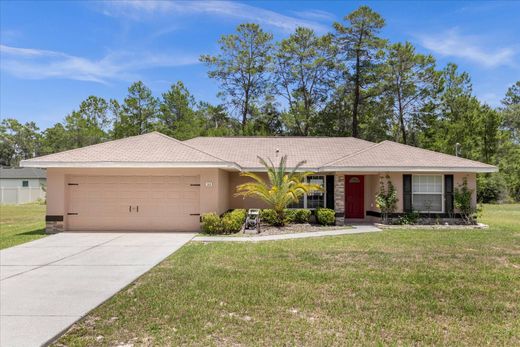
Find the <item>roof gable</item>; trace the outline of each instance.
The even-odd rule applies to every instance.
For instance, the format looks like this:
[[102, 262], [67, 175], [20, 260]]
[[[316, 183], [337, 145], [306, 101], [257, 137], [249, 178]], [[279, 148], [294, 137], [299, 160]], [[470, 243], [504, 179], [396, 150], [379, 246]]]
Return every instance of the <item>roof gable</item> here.
[[63, 167], [68, 165], [72, 167], [89, 166], [115, 167], [144, 166], [151, 167], [155, 166], [170, 167], [188, 163], [194, 166], [200, 166], [207, 165], [211, 167], [220, 167], [234, 165], [214, 156], [182, 142], [157, 132], [152, 132], [147, 134], [120, 139], [48, 155], [21, 162], [23, 166], [41, 166], [48, 167], [59, 166]]
[[329, 163], [324, 166], [325, 169], [347, 168], [358, 168], [362, 169], [369, 168], [377, 168], [391, 171], [408, 169], [413, 170], [433, 171], [442, 170], [462, 171], [466, 170], [471, 171], [475, 170], [477, 171], [481, 170], [487, 172], [496, 171], [496, 167], [494, 166], [475, 161], [446, 154], [419, 148], [390, 141], [384, 141], [352, 155], [349, 155]]

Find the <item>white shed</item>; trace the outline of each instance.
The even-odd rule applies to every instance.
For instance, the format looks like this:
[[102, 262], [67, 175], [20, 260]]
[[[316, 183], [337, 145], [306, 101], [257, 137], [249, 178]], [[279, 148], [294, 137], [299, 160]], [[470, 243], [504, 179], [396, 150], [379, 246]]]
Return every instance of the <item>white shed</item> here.
[[46, 170], [35, 168], [14, 168], [2, 167], [0, 170], [0, 204], [22, 204], [36, 201], [39, 199], [45, 199], [46, 179]]

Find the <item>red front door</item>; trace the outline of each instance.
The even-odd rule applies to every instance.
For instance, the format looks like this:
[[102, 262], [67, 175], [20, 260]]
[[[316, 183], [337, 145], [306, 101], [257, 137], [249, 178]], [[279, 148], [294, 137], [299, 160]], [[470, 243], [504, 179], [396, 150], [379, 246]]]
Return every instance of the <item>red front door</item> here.
[[345, 175], [345, 218], [364, 218], [364, 175]]

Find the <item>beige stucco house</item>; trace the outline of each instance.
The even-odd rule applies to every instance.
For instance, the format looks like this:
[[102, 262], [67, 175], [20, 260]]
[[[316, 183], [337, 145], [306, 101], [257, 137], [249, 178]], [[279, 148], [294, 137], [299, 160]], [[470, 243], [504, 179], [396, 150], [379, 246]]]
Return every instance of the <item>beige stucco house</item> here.
[[194, 231], [200, 229], [200, 215], [207, 212], [223, 213], [229, 209], [263, 207], [261, 202], [234, 196], [236, 186], [245, 180], [239, 173], [245, 171], [265, 171], [256, 157], [271, 158], [275, 164], [281, 156], [287, 155], [289, 168], [302, 160], [307, 160], [303, 169], [315, 172], [309, 179], [324, 186], [324, 191], [306, 196], [292, 207], [310, 208], [325, 207], [334, 209], [339, 223], [354, 221], [380, 215], [373, 199], [378, 190], [380, 177], [389, 175], [396, 188], [399, 200], [397, 212], [422, 211], [447, 216], [453, 213], [453, 189], [466, 177], [471, 188], [476, 189], [476, 173], [498, 171], [495, 166], [388, 141], [377, 143], [346, 137], [201, 137], [181, 142], [157, 132], [147, 134], [113, 141], [22, 161], [21, 166], [47, 168], [47, 231], [52, 232], [80, 230]]

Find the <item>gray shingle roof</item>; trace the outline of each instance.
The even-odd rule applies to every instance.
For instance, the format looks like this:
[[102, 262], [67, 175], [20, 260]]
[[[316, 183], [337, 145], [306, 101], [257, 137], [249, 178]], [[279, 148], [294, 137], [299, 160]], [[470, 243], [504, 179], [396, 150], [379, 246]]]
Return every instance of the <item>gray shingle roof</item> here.
[[213, 167], [243, 170], [264, 170], [256, 157], [269, 158], [276, 164], [281, 156], [288, 155], [288, 167], [294, 167], [299, 161], [306, 161], [304, 169], [327, 172], [340, 171], [431, 171], [492, 172], [498, 170], [494, 166], [449, 155], [389, 141], [375, 143], [351, 137], [200, 137], [182, 142], [157, 132], [103, 143], [23, 161], [21, 166], [38, 167]]
[[8, 168], [2, 167], [0, 170], [0, 178], [5, 179], [46, 179], [46, 170], [38, 168], [30, 168], [26, 167], [20, 168]]
[[284, 155], [288, 155], [288, 166], [293, 167], [300, 161], [305, 160], [306, 164], [302, 167], [313, 169], [317, 169], [326, 163], [367, 148], [375, 143], [351, 137], [198, 137], [184, 142], [187, 144], [228, 161], [235, 162], [243, 168], [262, 168], [257, 157], [271, 158], [276, 165], [280, 157]]

